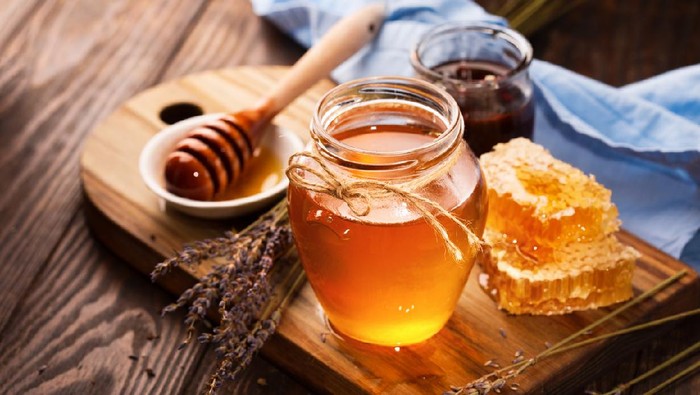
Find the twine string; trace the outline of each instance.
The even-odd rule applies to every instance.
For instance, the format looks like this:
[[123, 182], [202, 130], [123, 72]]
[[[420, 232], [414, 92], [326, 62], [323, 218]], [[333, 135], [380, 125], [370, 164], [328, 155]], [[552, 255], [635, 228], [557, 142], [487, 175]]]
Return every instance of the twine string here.
[[[295, 185], [314, 192], [326, 194], [345, 202], [353, 214], [358, 217], [366, 217], [371, 211], [371, 199], [392, 195], [396, 196], [412, 206], [428, 223], [434, 230], [456, 261], [463, 261], [464, 257], [462, 252], [452, 240], [445, 226], [437, 219], [440, 214], [455, 224], [462, 230], [475, 253], [481, 250], [483, 242], [465, 223], [438, 203], [419, 194], [406, 187], [410, 183], [396, 185], [374, 180], [355, 180], [343, 177], [332, 171], [317, 154], [310, 152], [300, 152], [294, 154], [290, 159], [286, 174], [290, 181]], [[319, 181], [310, 180], [302, 175], [302, 171], [312, 173]], [[304, 158], [316, 164], [318, 168], [302, 162]], [[439, 173], [431, 178], [435, 179]]]

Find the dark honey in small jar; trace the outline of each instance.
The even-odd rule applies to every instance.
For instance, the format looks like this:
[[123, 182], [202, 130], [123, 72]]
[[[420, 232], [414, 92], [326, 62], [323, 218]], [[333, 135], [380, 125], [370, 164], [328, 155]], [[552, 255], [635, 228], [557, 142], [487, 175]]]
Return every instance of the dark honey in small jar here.
[[411, 58], [415, 71], [420, 77], [445, 88], [456, 100], [462, 112], [465, 123], [465, 138], [476, 155], [480, 155], [491, 150], [495, 144], [508, 141], [516, 137], [532, 138], [534, 121], [533, 89], [528, 70], [532, 57], [532, 49], [528, 41], [514, 30], [491, 24], [462, 24], [444, 24], [432, 30], [416, 45]]

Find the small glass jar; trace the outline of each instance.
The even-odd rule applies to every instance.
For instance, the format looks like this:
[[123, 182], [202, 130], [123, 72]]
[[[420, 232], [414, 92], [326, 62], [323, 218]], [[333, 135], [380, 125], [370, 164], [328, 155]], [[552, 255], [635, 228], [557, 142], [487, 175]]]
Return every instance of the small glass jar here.
[[[308, 155], [293, 159], [288, 172], [291, 180], [288, 195], [290, 220], [301, 261], [309, 281], [331, 325], [337, 333], [363, 342], [389, 346], [413, 344], [427, 339], [439, 331], [450, 317], [462, 292], [474, 262], [474, 246], [463, 229], [445, 213], [467, 224], [472, 235], [481, 236], [486, 218], [487, 196], [483, 175], [476, 158], [462, 139], [463, 125], [461, 113], [454, 99], [442, 89], [417, 79], [388, 77], [360, 79], [340, 85], [329, 91], [319, 103], [311, 123], [311, 142]], [[429, 216], [442, 226], [445, 232], [442, 236]], [[458, 249], [457, 254], [448, 248], [448, 240]]]
[[532, 48], [528, 40], [515, 30], [493, 24], [464, 22], [440, 25], [426, 33], [412, 51], [411, 61], [417, 76], [443, 87], [456, 99], [463, 113], [466, 125], [465, 138], [477, 156], [489, 151], [496, 144], [517, 137], [532, 138], [534, 122], [533, 86], [528, 71], [532, 58]]

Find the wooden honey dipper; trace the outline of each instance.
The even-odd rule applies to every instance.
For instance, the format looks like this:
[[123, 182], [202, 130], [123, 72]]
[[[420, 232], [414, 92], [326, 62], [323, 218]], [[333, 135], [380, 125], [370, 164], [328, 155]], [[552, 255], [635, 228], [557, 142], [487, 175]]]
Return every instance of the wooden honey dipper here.
[[379, 29], [384, 17], [384, 7], [379, 3], [362, 8], [335, 24], [318, 43], [309, 49], [279, 82], [272, 91], [251, 108], [228, 114], [194, 129], [177, 144], [173, 152], [168, 156], [165, 167], [166, 190], [179, 196], [196, 200], [211, 200], [235, 183], [247, 166], [272, 119], [291, 102], [370, 41]]

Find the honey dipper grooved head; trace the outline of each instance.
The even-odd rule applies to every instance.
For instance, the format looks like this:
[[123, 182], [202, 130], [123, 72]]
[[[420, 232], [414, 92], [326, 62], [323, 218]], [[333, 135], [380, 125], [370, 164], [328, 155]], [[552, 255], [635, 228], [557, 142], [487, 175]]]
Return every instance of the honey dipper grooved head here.
[[210, 200], [214, 194], [213, 182], [209, 173], [202, 163], [189, 153], [177, 151], [170, 154], [167, 160], [165, 168], [166, 187], [169, 192], [179, 196], [195, 200]]
[[179, 196], [195, 200], [209, 201], [214, 199], [232, 185], [239, 177], [245, 168], [247, 163], [253, 155], [254, 145], [258, 141], [251, 138], [249, 128], [251, 123], [246, 117], [229, 114], [196, 128], [189, 132], [185, 138], [178, 143], [166, 162], [165, 176], [166, 182], [166, 189], [170, 192]]

